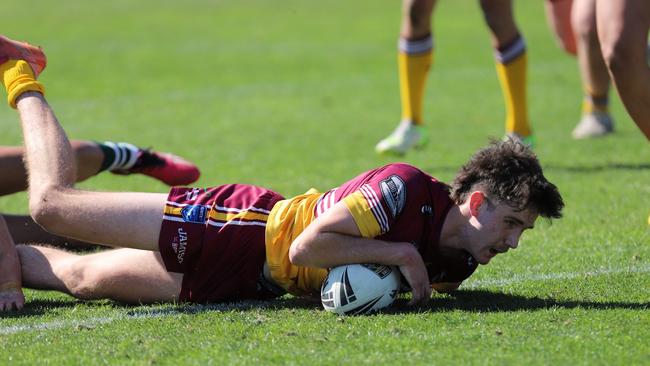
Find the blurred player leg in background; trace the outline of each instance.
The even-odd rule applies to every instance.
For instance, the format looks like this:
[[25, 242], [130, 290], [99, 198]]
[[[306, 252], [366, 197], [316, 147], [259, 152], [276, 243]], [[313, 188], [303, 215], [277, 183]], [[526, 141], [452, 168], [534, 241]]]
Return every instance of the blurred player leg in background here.
[[511, 0], [480, 0], [486, 23], [492, 34], [492, 43], [495, 50], [496, 66], [505, 101], [506, 111], [506, 121], [505, 125], [506, 135], [516, 139], [530, 146], [534, 146], [534, 139], [528, 118], [526, 82], [527, 70], [527, 58], [525, 42], [515, 23]]
[[545, 7], [546, 15], [549, 26], [552, 30], [560, 47], [567, 53], [574, 56], [577, 55], [575, 36], [571, 22], [571, 15], [573, 0], [545, 0]]
[[388, 153], [402, 155], [412, 148], [417, 148], [426, 145], [428, 138], [423, 128], [423, 104], [426, 80], [433, 60], [433, 39], [431, 23], [432, 14], [435, 4], [435, 0], [403, 0], [402, 9], [402, 19], [398, 49], [398, 65], [402, 114], [401, 120], [395, 131], [376, 145], [376, 152], [381, 153]]
[[571, 15], [571, 21], [576, 37], [578, 62], [584, 93], [582, 112], [582, 117], [579, 123], [572, 132], [572, 136], [577, 139], [581, 139], [602, 136], [614, 131], [614, 123], [609, 111], [609, 100], [610, 78], [600, 50], [596, 26], [596, 16], [595, 12], [596, 0], [574, 0]]
[[598, 33], [602, 54], [610, 74], [623, 103], [630, 115], [644, 135], [650, 141], [650, 69], [648, 65], [647, 51], [648, 33], [650, 26], [650, 0], [596, 0], [596, 12]]

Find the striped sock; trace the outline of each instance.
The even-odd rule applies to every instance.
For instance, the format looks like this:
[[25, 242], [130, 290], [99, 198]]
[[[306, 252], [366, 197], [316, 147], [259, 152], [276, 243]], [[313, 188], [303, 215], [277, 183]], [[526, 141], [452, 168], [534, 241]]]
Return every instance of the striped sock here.
[[529, 124], [527, 110], [526, 82], [527, 67], [526, 46], [523, 38], [519, 35], [515, 40], [507, 45], [495, 50], [496, 67], [503, 93], [506, 107], [506, 133], [516, 133], [523, 137], [527, 137], [532, 133]]
[[583, 114], [596, 113], [609, 113], [609, 101], [607, 95], [603, 96], [598, 96], [587, 94], [583, 98], [582, 110]]
[[398, 63], [402, 112], [402, 120], [408, 120], [420, 126], [423, 122], [423, 102], [425, 90], [425, 85], [428, 74], [433, 58], [433, 40], [431, 34], [422, 39], [416, 40], [408, 40], [401, 37], [398, 44]]
[[103, 171], [107, 170], [112, 171], [128, 170], [134, 166], [136, 162], [141, 149], [131, 144], [123, 142], [115, 142], [107, 141], [102, 143], [97, 142], [98, 145], [102, 150], [104, 154], [104, 158], [99, 171]]

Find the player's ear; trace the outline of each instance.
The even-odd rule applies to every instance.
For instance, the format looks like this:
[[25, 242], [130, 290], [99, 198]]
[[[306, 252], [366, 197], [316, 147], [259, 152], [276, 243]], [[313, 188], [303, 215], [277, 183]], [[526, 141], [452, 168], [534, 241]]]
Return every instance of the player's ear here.
[[475, 191], [470, 194], [469, 198], [469, 202], [470, 214], [473, 216], [478, 216], [478, 213], [481, 206], [482, 205], [487, 201], [486, 197], [484, 193], [480, 191]]

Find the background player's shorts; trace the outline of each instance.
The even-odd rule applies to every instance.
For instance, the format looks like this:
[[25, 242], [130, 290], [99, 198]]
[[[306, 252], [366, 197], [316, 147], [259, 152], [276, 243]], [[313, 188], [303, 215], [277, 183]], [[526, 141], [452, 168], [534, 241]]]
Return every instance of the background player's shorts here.
[[168, 272], [184, 273], [181, 292], [179, 296], [180, 301], [207, 302], [247, 299], [262, 299], [277, 296], [259, 281], [265, 260], [265, 231], [268, 215], [276, 202], [283, 199], [278, 193], [256, 186], [232, 184], [217, 187], [205, 188], [195, 188], [175, 187], [171, 189], [165, 208], [159, 241], [159, 249]]

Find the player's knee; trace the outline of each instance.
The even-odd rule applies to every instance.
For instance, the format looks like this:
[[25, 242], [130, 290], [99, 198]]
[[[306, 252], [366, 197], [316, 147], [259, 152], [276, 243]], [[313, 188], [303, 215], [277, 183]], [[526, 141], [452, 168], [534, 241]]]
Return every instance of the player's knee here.
[[432, 10], [433, 12], [433, 2], [430, 0], [415, 0], [409, 2], [406, 10], [404, 10], [408, 12], [408, 18], [415, 33], [420, 34], [426, 34], [430, 33], [431, 29], [430, 29]]
[[104, 286], [102, 284], [102, 280], [97, 271], [95, 271], [89, 268], [88, 261], [82, 256], [69, 265], [65, 274], [62, 276], [68, 290], [71, 295], [79, 299], [89, 300], [102, 298], [101, 290]]
[[494, 3], [490, 1], [480, 1], [485, 23], [497, 37], [508, 30], [517, 29], [511, 13], [508, 8], [503, 8], [503, 5], [499, 3]]
[[608, 68], [615, 76], [620, 73], [626, 71], [626, 64], [634, 58], [634, 51], [629, 42], [628, 42], [622, 37], [610, 42], [601, 43], [601, 49], [604, 60]]
[[589, 16], [581, 16], [581, 14], [572, 17], [571, 21], [571, 25], [573, 29], [575, 36], [582, 39], [587, 40], [597, 37], [596, 28], [596, 22], [594, 17], [589, 14]]

